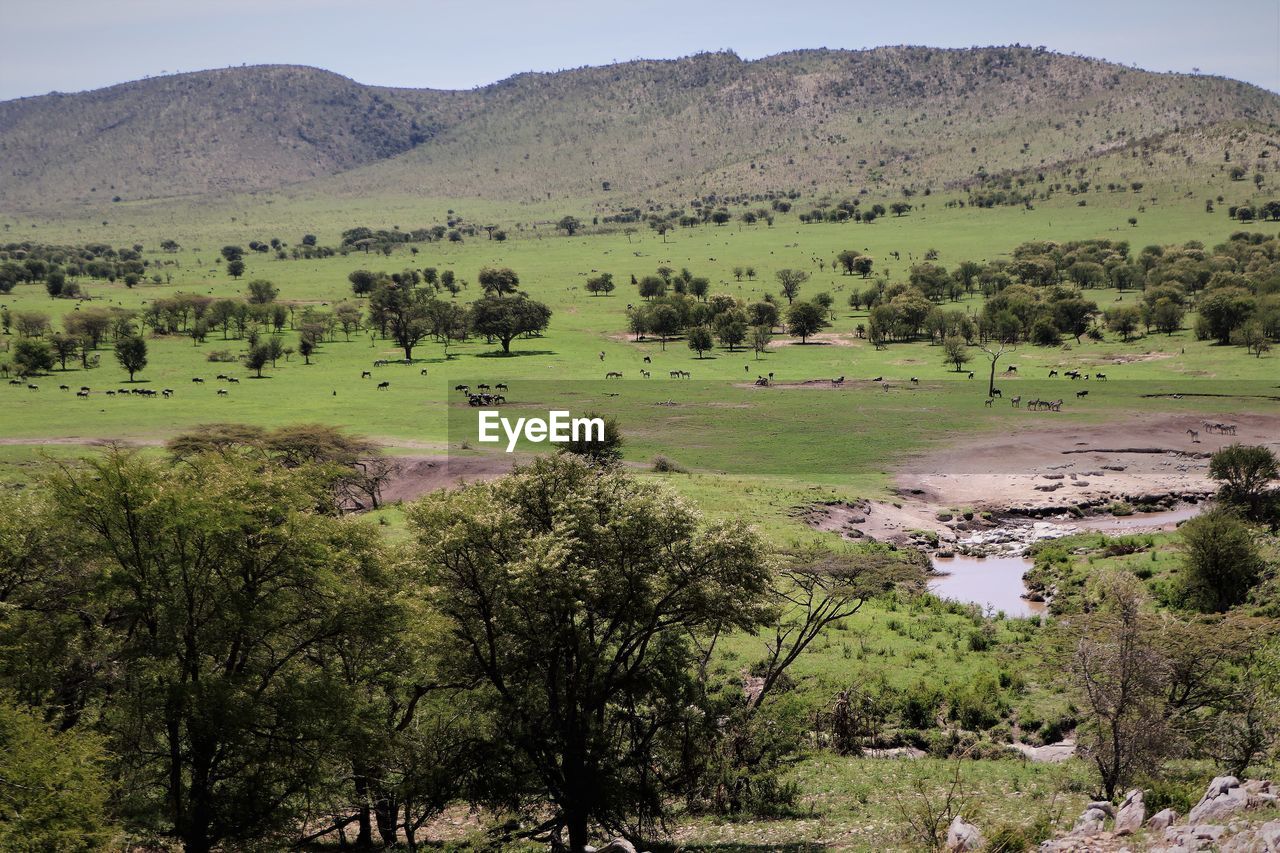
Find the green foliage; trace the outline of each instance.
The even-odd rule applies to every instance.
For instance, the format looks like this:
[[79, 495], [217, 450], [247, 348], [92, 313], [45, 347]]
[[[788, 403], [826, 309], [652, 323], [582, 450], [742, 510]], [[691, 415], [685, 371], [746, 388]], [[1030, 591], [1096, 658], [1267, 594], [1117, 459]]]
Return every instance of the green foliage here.
[[1225, 508], [1214, 508], [1186, 522], [1180, 529], [1180, 546], [1182, 554], [1182, 571], [1180, 577], [1181, 596], [1187, 605], [1204, 612], [1221, 612], [1243, 602], [1262, 574], [1264, 564], [1252, 531], [1234, 512]]
[[68, 853], [104, 850], [115, 833], [107, 815], [110, 789], [105, 770], [106, 758], [98, 738], [79, 729], [57, 732], [41, 721], [35, 712], [14, 706], [7, 698], [0, 700], [0, 850]]

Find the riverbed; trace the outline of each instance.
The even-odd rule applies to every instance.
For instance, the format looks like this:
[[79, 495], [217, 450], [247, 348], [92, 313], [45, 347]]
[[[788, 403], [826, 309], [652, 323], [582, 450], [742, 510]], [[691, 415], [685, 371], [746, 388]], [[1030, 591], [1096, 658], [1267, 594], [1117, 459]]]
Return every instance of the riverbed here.
[[[1023, 597], [1027, 590], [1022, 576], [1032, 567], [1032, 561], [1019, 553], [1010, 555], [931, 557], [934, 571], [940, 574], [929, 582], [929, 590], [940, 597], [979, 605], [991, 613], [1002, 612], [1007, 616], [1024, 618], [1048, 613], [1045, 602], [1033, 602]], [[1098, 516], [1081, 519], [1050, 519], [1051, 528], [1038, 525], [1045, 534], [1042, 538], [1051, 538], [1072, 533], [1093, 532], [1122, 535], [1148, 531], [1175, 529], [1178, 524], [1194, 516], [1203, 508], [1204, 504], [1191, 504], [1156, 513], [1137, 513], [1127, 516]]]

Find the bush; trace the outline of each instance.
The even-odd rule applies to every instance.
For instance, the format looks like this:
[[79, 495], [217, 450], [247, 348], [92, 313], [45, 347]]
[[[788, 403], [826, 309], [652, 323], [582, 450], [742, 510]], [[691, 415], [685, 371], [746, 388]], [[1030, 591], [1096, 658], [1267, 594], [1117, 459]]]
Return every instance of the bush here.
[[208, 353], [206, 357], [207, 361], [212, 362], [234, 362], [238, 360], [236, 355], [228, 350], [215, 350]]
[[1221, 612], [1243, 602], [1262, 574], [1263, 563], [1251, 530], [1234, 512], [1225, 508], [1215, 508], [1188, 521], [1181, 527], [1182, 570], [1180, 576], [1183, 599], [1187, 605], [1203, 612]]
[[652, 458], [652, 470], [661, 473], [686, 473], [687, 469], [674, 461], [663, 455], [659, 454]]
[[1154, 814], [1166, 808], [1172, 808], [1181, 815], [1186, 815], [1198, 801], [1206, 783], [1185, 780], [1164, 778], [1149, 778], [1141, 780], [1138, 786], [1144, 790], [1144, 801], [1149, 814]]

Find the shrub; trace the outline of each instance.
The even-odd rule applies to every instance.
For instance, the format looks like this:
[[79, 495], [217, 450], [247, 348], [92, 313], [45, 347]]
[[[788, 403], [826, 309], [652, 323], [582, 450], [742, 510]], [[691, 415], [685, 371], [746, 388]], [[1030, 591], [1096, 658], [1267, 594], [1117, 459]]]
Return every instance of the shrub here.
[[659, 454], [654, 457], [652, 461], [652, 470], [661, 473], [686, 473], [687, 469], [664, 455]]

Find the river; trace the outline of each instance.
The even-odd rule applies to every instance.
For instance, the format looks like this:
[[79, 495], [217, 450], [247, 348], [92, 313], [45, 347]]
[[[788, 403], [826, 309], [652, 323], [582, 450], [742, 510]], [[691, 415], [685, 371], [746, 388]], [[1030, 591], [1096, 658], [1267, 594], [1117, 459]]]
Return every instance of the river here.
[[[1032, 561], [1022, 556], [999, 556], [977, 557], [966, 556], [940, 557], [935, 555], [931, 559], [934, 570], [940, 574], [929, 582], [929, 590], [940, 597], [979, 605], [994, 612], [1002, 611], [1009, 617], [1029, 617], [1047, 613], [1047, 605], [1042, 602], [1033, 602], [1022, 597], [1026, 590], [1022, 577], [1032, 566]], [[1173, 529], [1180, 523], [1196, 515], [1205, 504], [1191, 504], [1156, 513], [1137, 513], [1127, 516], [1095, 516], [1082, 519], [1062, 520], [1054, 523], [1073, 528], [1070, 532], [1093, 532], [1120, 534]]]

